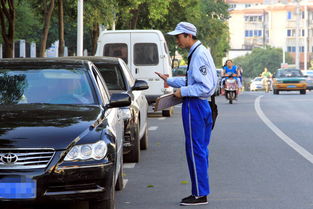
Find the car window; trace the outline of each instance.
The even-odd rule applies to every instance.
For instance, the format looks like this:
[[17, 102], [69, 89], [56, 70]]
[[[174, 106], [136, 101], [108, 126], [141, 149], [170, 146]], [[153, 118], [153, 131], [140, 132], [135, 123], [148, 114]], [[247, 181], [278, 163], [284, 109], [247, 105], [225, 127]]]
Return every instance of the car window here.
[[1, 69], [0, 76], [0, 104], [31, 104], [36, 103], [59, 104], [95, 104], [95, 94], [91, 86], [90, 78], [86, 69], [82, 68], [59, 68], [43, 67], [39, 69], [31, 69], [24, 66], [23, 69]]
[[187, 66], [179, 66], [181, 67], [174, 68], [172, 74], [174, 76], [186, 76]]
[[100, 91], [102, 99], [103, 99], [104, 104], [109, 103], [109, 98], [108, 91], [106, 85], [102, 79], [101, 75], [98, 72], [94, 66], [92, 67], [92, 71], [94, 75]]
[[157, 45], [154, 43], [136, 43], [134, 46], [134, 64], [138, 66], [143, 65], [157, 65], [159, 62], [159, 58]]
[[135, 81], [135, 80], [132, 74], [131, 73], [130, 69], [128, 67], [125, 63], [126, 62], [120, 61], [120, 64], [123, 69], [124, 74], [125, 78], [130, 86], [131, 88], [134, 85]]
[[113, 44], [105, 44], [104, 49], [103, 55], [105, 56], [116, 57], [123, 59], [124, 62], [127, 63], [128, 63], [128, 48], [127, 44], [123, 43], [115, 43]]
[[286, 70], [281, 70], [277, 72], [277, 77], [283, 78], [286, 77], [303, 77], [303, 76], [300, 70], [296, 69], [284, 69]]
[[104, 79], [108, 89], [111, 90], [126, 90], [126, 87], [121, 70], [118, 64], [97, 64], [97, 66], [103, 78]]

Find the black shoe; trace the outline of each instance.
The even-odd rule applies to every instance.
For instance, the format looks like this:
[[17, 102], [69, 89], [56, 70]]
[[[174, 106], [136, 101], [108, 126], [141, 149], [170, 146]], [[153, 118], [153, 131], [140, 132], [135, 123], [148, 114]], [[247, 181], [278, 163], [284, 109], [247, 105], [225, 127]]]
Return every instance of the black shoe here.
[[208, 204], [207, 197], [208, 196], [197, 197], [192, 195], [190, 196], [189, 196], [185, 198], [184, 197], [180, 203], [180, 205], [185, 206], [200, 205]]

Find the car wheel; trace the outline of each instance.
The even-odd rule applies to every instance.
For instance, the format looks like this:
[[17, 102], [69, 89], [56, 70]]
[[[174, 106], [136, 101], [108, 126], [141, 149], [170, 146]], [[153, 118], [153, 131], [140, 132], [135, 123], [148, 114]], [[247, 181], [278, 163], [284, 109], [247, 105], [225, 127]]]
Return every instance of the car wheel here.
[[165, 117], [171, 117], [173, 115], [174, 111], [173, 107], [170, 107], [170, 109], [164, 110], [162, 110], [162, 116]]
[[278, 94], [278, 90], [275, 90], [274, 88], [273, 93], [274, 94]]
[[306, 90], [300, 90], [300, 94], [306, 94]]
[[114, 186], [114, 182], [112, 179], [112, 185], [109, 192], [109, 196], [108, 199], [102, 200], [90, 200], [89, 203], [89, 209], [115, 209], [115, 190], [113, 184]]
[[116, 182], [115, 189], [115, 190], [119, 191], [123, 190], [124, 186], [123, 170], [123, 153], [121, 157], [121, 163], [120, 161], [121, 165], [121, 167], [120, 168], [118, 177]]
[[145, 132], [141, 140], [140, 141], [140, 148], [143, 150], [147, 150], [148, 146], [148, 129], [146, 126]]
[[135, 129], [131, 135], [132, 139], [132, 150], [124, 157], [125, 162], [132, 163], [138, 163], [140, 159], [140, 147], [139, 130], [139, 125], [137, 122]]

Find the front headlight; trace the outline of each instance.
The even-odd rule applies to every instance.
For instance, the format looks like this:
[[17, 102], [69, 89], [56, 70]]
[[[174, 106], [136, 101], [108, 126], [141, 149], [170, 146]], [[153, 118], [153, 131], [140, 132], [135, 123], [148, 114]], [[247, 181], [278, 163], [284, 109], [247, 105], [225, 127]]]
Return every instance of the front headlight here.
[[78, 145], [74, 146], [69, 152], [66, 156], [64, 160], [66, 161], [85, 160], [92, 159], [96, 160], [100, 160], [104, 158], [106, 156], [108, 148], [107, 149], [107, 144], [103, 141], [99, 141], [97, 142], [92, 144]]

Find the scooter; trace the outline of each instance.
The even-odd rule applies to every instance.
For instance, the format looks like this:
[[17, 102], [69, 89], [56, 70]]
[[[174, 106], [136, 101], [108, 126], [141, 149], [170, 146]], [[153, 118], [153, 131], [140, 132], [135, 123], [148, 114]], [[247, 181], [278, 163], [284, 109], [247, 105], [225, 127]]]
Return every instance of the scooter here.
[[224, 93], [226, 98], [229, 102], [229, 104], [233, 104], [233, 100], [236, 100], [239, 93], [238, 83], [237, 82], [236, 78], [233, 78], [237, 75], [235, 74], [229, 73], [231, 74], [226, 74], [225, 77], [227, 77], [225, 81], [224, 89], [225, 93]]
[[268, 93], [270, 91], [271, 87], [271, 82], [270, 78], [263, 78], [264, 80], [263, 79], [263, 84], [265, 88], [265, 92]]

